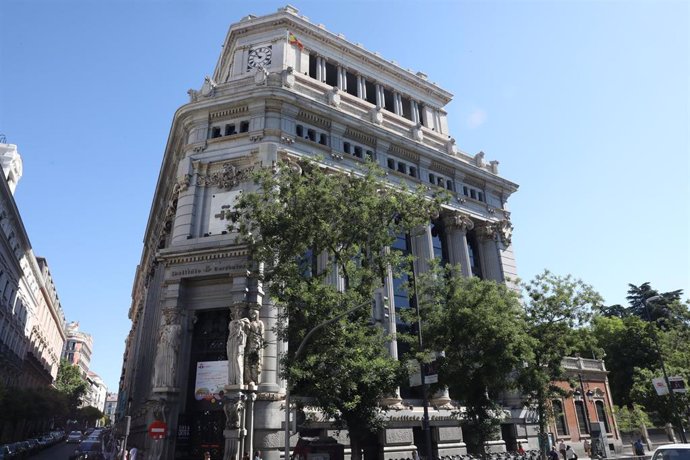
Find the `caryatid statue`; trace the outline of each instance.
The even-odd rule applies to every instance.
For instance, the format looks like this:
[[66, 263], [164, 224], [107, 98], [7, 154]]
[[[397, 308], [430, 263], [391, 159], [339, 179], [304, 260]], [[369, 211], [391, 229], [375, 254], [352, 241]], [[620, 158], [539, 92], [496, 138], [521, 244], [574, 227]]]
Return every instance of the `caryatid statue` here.
[[163, 311], [162, 325], [159, 337], [154, 365], [154, 369], [152, 383], [154, 388], [175, 387], [177, 364], [177, 358], [179, 353], [181, 336], [181, 326], [178, 321], [178, 313], [176, 309], [172, 308], [168, 308]]
[[242, 317], [242, 312], [240, 308], [236, 307], [232, 309], [233, 320], [229, 322], [228, 328], [229, 332], [227, 343], [228, 371], [228, 385], [244, 385], [245, 352], [247, 343], [247, 336], [250, 322], [249, 319]]
[[264, 335], [264, 324], [259, 318], [258, 311], [254, 309], [250, 309], [249, 314], [249, 319], [247, 331], [247, 341], [245, 351], [245, 356], [244, 383], [248, 385], [259, 385], [263, 361]]

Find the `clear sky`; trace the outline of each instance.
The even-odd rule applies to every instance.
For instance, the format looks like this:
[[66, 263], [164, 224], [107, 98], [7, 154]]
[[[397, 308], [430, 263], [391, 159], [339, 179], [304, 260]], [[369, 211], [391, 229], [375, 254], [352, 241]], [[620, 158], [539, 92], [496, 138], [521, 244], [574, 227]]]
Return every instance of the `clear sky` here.
[[[628, 283], [650, 282], [658, 290], [689, 289], [690, 57], [690, 1], [369, 1], [351, 2], [290, 0], [303, 15], [407, 68], [422, 72], [456, 96], [448, 108], [451, 132], [459, 147], [472, 155], [483, 149], [488, 160], [500, 160], [500, 175], [521, 185], [509, 202], [515, 228], [513, 242], [521, 278], [530, 279], [546, 267], [558, 274], [573, 274], [596, 287], [609, 304], [624, 303]], [[3, 0], [0, 5], [0, 132], [19, 148], [25, 170], [15, 195], [35, 252], [48, 260], [67, 319], [80, 321], [81, 329], [95, 336], [92, 369], [103, 377], [111, 391], [117, 391], [128, 321], [132, 283], [160, 164], [175, 110], [187, 101], [187, 89], [200, 87], [206, 74], [212, 74], [229, 26], [248, 14], [270, 14], [286, 2], [241, 1], [69, 1]]]

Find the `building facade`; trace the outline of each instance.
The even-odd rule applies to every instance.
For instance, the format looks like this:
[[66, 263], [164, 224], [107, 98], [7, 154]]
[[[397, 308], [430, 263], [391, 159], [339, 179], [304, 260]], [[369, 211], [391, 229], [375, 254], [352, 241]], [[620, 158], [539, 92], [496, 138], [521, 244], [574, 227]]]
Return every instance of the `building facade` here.
[[4, 170], [0, 182], [0, 382], [3, 386], [36, 387], [52, 385], [58, 373], [60, 355], [65, 339], [64, 326], [64, 314], [46, 260], [35, 256], [13, 196], [14, 191], [23, 172], [22, 162], [16, 145], [7, 143], [3, 138], [0, 142], [0, 164]]
[[107, 393], [107, 388], [104, 382], [100, 376], [94, 372], [88, 370], [86, 380], [88, 386], [87, 391], [82, 401], [81, 407], [91, 406], [96, 408], [103, 412], [104, 412]]
[[554, 383], [565, 391], [566, 396], [551, 401], [553, 417], [549, 424], [550, 437], [555, 440], [560, 439], [572, 447], [579, 456], [585, 456], [585, 439], [594, 446], [594, 450], [601, 449], [605, 451], [605, 456], [609, 458], [611, 453], [621, 453], [623, 445], [614, 414], [606, 368], [603, 360], [569, 357], [563, 359], [562, 366], [566, 373], [567, 380]]
[[79, 322], [74, 321], [67, 324], [65, 328], [66, 334], [66, 339], [62, 353], [62, 358], [71, 364], [79, 367], [83, 377], [87, 380], [89, 371], [93, 347], [93, 339], [91, 335], [79, 330]]
[[[454, 197], [439, 218], [418, 235], [398, 240], [395, 248], [415, 254], [418, 273], [426, 270], [433, 256], [461, 266], [463, 274], [509, 283], [517, 277], [512, 248], [510, 214], [505, 203], [518, 186], [498, 175], [498, 161], [487, 161], [483, 152], [471, 155], [459, 150], [449, 132], [445, 107], [453, 96], [430, 81], [424, 73], [409, 71], [311, 22], [290, 6], [264, 17], [248, 16], [230, 27], [213, 76], [207, 77], [200, 90], [189, 90], [190, 100], [174, 116], [147, 226], [141, 259], [136, 272], [129, 316], [133, 325], [126, 340], [119, 394], [118, 417], [132, 416], [131, 440], [145, 451], [166, 458], [200, 458], [206, 449], [216, 458], [236, 458], [239, 452], [261, 451], [263, 459], [277, 460], [284, 455], [285, 382], [280, 378], [279, 358], [287, 346], [275, 337], [276, 311], [249, 269], [246, 247], [237, 241], [224, 216], [240, 192], [253, 190], [250, 171], [302, 158], [314, 158], [339, 171], [357, 167], [369, 157], [386, 170], [391, 184], [445, 189]], [[260, 320], [265, 342], [260, 383], [228, 386], [234, 377], [228, 368], [230, 308], [234, 305], [247, 305], [246, 322]], [[421, 445], [422, 401], [402, 393], [388, 402], [388, 426], [369, 447], [370, 454], [382, 459], [409, 458]], [[444, 392], [433, 396], [431, 412], [434, 454], [439, 456], [465, 453], [462, 431], [452, 413], [458, 408]], [[382, 294], [392, 300], [390, 314], [380, 319], [381, 327], [394, 334], [397, 310], [410, 298], [395, 291], [396, 282], [390, 275]], [[170, 434], [158, 444], [145, 437], [150, 422], [162, 419], [168, 423]], [[246, 398], [242, 420], [227, 402], [230, 389]], [[346, 433], [330, 430], [327, 422], [321, 430], [348, 445]], [[521, 432], [527, 438], [526, 429], [505, 429], [514, 439]], [[510, 423], [525, 425], [518, 413]], [[397, 344], [392, 341], [390, 353], [397, 357]], [[504, 448], [508, 441], [496, 440], [496, 448]]]
[[106, 397], [103, 411], [105, 415], [108, 419], [111, 424], [115, 421], [117, 407], [118, 397], [117, 393], [107, 393]]

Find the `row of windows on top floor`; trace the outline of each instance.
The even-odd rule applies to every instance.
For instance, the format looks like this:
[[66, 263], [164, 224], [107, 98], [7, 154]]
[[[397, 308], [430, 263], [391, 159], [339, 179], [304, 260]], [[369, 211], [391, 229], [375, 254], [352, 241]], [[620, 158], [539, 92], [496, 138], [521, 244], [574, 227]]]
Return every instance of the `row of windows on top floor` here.
[[[553, 400], [552, 404], [556, 428], [558, 436], [564, 436], [569, 435], [568, 425], [562, 401], [558, 400]], [[582, 400], [574, 400], [576, 417], [580, 434], [589, 434], [589, 430], [586, 411]], [[610, 427], [603, 401], [597, 400], [595, 405], [598, 421], [603, 422], [607, 433], [611, 433]]]
[[232, 123], [227, 124], [223, 127], [221, 126], [215, 126], [211, 128], [210, 134], [210, 138], [214, 139], [219, 137], [230, 136], [240, 133], [245, 133], [249, 131], [249, 121], [242, 121], [238, 123], [240, 124]]
[[[295, 133], [297, 137], [326, 146], [329, 146], [329, 135], [312, 128], [297, 124]], [[410, 163], [394, 158], [390, 157], [386, 160], [388, 169], [419, 179], [419, 172], [418, 167]], [[351, 155], [360, 159], [367, 158], [374, 161], [376, 156], [373, 150], [345, 141], [343, 144], [343, 152]], [[428, 175], [428, 182], [451, 191], [455, 191], [454, 183], [452, 180], [430, 172]], [[462, 188], [463, 195], [478, 201], [485, 202], [485, 197], [484, 192], [476, 188], [464, 185]]]
[[416, 111], [411, 99], [400, 94], [400, 109], [396, 111], [395, 97], [397, 93], [390, 89], [382, 86], [383, 96], [381, 100], [377, 102], [377, 85], [366, 77], [362, 77], [363, 83], [361, 89], [358, 84], [358, 76], [344, 69], [344, 78], [341, 78], [340, 85], [338, 80], [339, 66], [323, 58], [325, 62], [325, 75], [319, 75], [317, 60], [320, 57], [314, 53], [309, 54], [309, 70], [308, 74], [311, 78], [318, 79], [331, 86], [336, 86], [347, 93], [365, 100], [374, 105], [379, 105], [384, 109], [390, 112], [395, 113], [409, 120], [420, 123], [423, 126], [427, 126], [424, 117], [423, 104], [417, 103]]

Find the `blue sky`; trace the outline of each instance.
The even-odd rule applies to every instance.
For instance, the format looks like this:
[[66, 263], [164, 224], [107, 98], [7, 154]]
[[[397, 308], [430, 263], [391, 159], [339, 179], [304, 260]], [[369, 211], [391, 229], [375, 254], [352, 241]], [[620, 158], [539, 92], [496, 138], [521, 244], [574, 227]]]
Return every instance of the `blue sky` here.
[[[690, 3], [683, 1], [371, 1], [349, 2], [292, 0], [303, 15], [407, 68], [426, 72], [430, 79], [456, 95], [448, 109], [451, 132], [459, 147], [472, 155], [483, 149], [488, 160], [499, 159], [501, 175], [521, 185], [509, 202], [515, 229], [513, 239], [520, 277], [530, 279], [546, 267], [558, 274], [572, 274], [593, 285], [609, 303], [624, 303], [628, 283], [648, 282], [661, 291], [689, 288], [690, 104]], [[3, 1], [0, 5], [0, 132], [20, 148], [25, 171], [15, 195], [35, 253], [48, 259], [67, 318], [80, 321], [82, 330], [94, 334], [93, 368], [115, 392], [119, 379], [134, 272], [140, 257], [144, 230], [173, 114], [187, 99], [187, 88], [200, 88], [205, 75], [212, 73], [229, 25], [247, 14], [268, 14], [287, 3], [255, 1]]]

